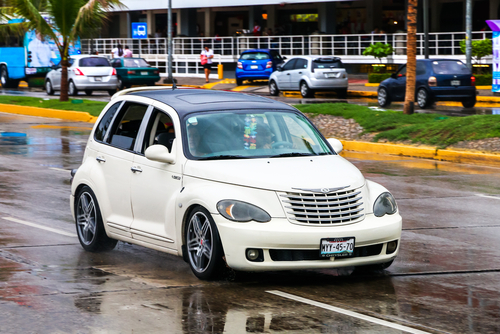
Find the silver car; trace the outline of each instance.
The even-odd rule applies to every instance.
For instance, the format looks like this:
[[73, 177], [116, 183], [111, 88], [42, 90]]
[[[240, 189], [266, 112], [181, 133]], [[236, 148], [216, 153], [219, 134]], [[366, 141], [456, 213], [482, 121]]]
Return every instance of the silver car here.
[[285, 64], [278, 66], [277, 71], [273, 72], [269, 79], [269, 90], [271, 95], [276, 96], [282, 91], [300, 91], [302, 97], [313, 97], [315, 91], [327, 91], [332, 90], [336, 91], [339, 98], [343, 98], [347, 97], [348, 79], [347, 73], [339, 57], [311, 56], [301, 56], [288, 60]]
[[[113, 68], [106, 57], [90, 55], [75, 55], [70, 58], [71, 67], [68, 67], [68, 94], [74, 96], [78, 95], [78, 91], [85, 91], [86, 95], [91, 95], [94, 90], [102, 90], [106, 91], [112, 96], [117, 90], [117, 83], [116, 69]], [[62, 71], [61, 67], [56, 67], [47, 74], [45, 81], [45, 87], [48, 95], [52, 95], [57, 91], [61, 89], [61, 75]]]

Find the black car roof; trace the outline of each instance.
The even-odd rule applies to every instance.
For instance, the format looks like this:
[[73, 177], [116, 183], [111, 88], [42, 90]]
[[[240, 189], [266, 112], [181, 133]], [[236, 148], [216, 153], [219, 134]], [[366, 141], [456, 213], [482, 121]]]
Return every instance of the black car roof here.
[[259, 96], [240, 93], [223, 91], [200, 89], [157, 89], [129, 93], [128, 95], [141, 96], [153, 99], [168, 105], [176, 110], [180, 117], [192, 112], [233, 110], [250, 109], [276, 109], [296, 111], [296, 109], [286, 104], [263, 97]]

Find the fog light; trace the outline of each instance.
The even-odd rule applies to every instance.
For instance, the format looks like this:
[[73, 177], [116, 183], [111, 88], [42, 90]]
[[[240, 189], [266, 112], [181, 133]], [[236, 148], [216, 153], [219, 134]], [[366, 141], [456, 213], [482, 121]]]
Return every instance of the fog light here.
[[397, 248], [398, 242], [396, 239], [396, 241], [392, 241], [387, 243], [386, 254], [390, 254], [394, 252]]
[[263, 261], [262, 252], [260, 249], [247, 249], [246, 252], [246, 256], [249, 261], [257, 262], [261, 262]]

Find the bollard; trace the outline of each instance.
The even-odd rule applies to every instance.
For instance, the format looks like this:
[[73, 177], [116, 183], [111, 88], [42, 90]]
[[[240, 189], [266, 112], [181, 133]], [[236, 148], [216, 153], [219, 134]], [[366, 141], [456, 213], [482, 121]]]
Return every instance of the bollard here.
[[218, 79], [223, 79], [223, 64], [218, 64], [217, 69], [218, 67]]

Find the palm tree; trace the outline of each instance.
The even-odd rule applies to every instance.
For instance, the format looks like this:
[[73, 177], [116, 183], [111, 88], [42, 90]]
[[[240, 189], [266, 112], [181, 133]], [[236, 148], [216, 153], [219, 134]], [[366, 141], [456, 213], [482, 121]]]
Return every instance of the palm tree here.
[[404, 114], [413, 114], [414, 108], [415, 87], [416, 81], [416, 40], [417, 18], [417, 10], [418, 0], [408, 0], [407, 19], [407, 56], [406, 87], [404, 107]]
[[[117, 7], [124, 7], [120, 0], [6, 0], [7, 5], [2, 12], [12, 16], [26, 19], [23, 26], [28, 29], [37, 29], [43, 35], [52, 39], [60, 52], [62, 72], [61, 73], [61, 86], [60, 101], [68, 101], [68, 75], [67, 68], [69, 64], [69, 50], [70, 44], [76, 41], [78, 37], [88, 31], [100, 26], [106, 19], [110, 9]], [[45, 20], [41, 13], [51, 18], [50, 20]], [[60, 34], [59, 38], [56, 34], [56, 32]]]

